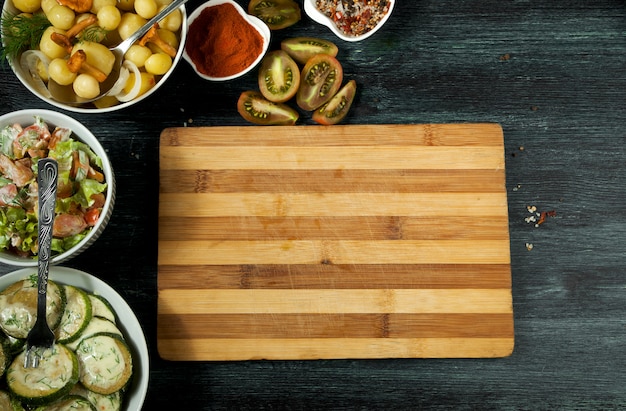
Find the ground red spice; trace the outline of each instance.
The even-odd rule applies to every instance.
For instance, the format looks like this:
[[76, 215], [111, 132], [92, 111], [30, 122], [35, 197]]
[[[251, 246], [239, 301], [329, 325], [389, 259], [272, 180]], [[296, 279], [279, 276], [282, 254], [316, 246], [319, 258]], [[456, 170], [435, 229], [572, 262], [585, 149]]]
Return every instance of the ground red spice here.
[[263, 39], [259, 32], [242, 17], [232, 4], [225, 3], [206, 8], [200, 14], [189, 26], [185, 48], [186, 52], [194, 63], [199, 72], [212, 77], [227, 77], [238, 73], [252, 64], [261, 53], [263, 48]]

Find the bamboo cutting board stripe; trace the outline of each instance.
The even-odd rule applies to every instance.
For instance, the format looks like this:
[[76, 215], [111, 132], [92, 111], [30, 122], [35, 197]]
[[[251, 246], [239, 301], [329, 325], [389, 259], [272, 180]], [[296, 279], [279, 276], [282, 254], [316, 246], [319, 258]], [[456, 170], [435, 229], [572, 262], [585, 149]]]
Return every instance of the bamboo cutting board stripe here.
[[304, 239], [302, 232], [306, 232], [306, 238], [310, 240], [382, 240], [399, 239], [412, 240], [441, 239], [507, 240], [507, 233], [498, 228], [497, 223], [506, 225], [508, 220], [507, 216], [490, 216], [486, 218], [473, 218], [454, 216], [354, 216], [335, 216], [325, 217], [323, 226], [319, 217], [271, 217], [257, 216], [213, 217], [195, 216], [179, 217], [174, 216], [161, 219], [161, 241], [176, 241], [182, 237], [189, 241], [224, 240], [254, 240], [270, 231], [273, 239], [294, 240]]
[[[307, 264], [273, 265], [267, 264], [245, 265], [208, 265], [165, 265], [160, 267], [159, 284], [163, 293], [172, 290], [199, 290], [198, 284], [202, 284], [202, 289], [214, 290], [221, 289], [331, 289], [455, 289], [459, 288], [476, 289], [510, 289], [511, 283], [508, 264], [348, 264], [326, 264], [322, 266]], [[186, 275], [180, 276], [181, 271]]]
[[[159, 216], [164, 217], [197, 216], [201, 217], [210, 216], [299, 216], [390, 216], [456, 216], [481, 217], [493, 215], [506, 215], [506, 195], [493, 193], [337, 193], [311, 194], [285, 193], [233, 193], [217, 194], [197, 193], [161, 194], [160, 204], [161, 210]], [[439, 207], [444, 203], [447, 207]]]
[[174, 359], [184, 358], [191, 359], [212, 359], [216, 358], [260, 360], [270, 358], [274, 359], [297, 360], [305, 358], [337, 358], [340, 352], [350, 353], [349, 357], [367, 359], [392, 358], [474, 358], [483, 357], [487, 358], [500, 357], [511, 350], [511, 337], [475, 338], [452, 337], [448, 338], [380, 338], [375, 338], [225, 338], [161, 339], [159, 347], [160, 352], [177, 353], [184, 347], [185, 351], [184, 355], [174, 356]]
[[[511, 303], [510, 296], [506, 289], [489, 289], [485, 290], [467, 289], [438, 289], [434, 290], [420, 289], [373, 289], [336, 290], [332, 289], [294, 290], [248, 290], [167, 290], [162, 292], [160, 314], [224, 314], [231, 313], [246, 314], [263, 313], [274, 314], [305, 313], [309, 314], [330, 313], [505, 313], [510, 312]], [[185, 301], [184, 305], [177, 304], [178, 301]]]
[[[467, 180], [481, 187], [481, 193], [502, 193], [501, 182], [504, 178], [504, 169], [492, 170], [479, 169], [469, 170], [425, 170], [403, 169], [377, 170], [368, 169], [352, 170], [348, 169], [326, 170], [278, 170], [274, 169], [262, 170], [193, 170], [167, 169], [160, 172], [160, 192], [177, 194], [186, 193], [270, 193], [280, 186], [282, 192], [317, 193], [354, 193], [358, 191], [372, 193], [407, 193], [422, 192], [455, 193], [468, 191]], [[307, 179], [306, 186], [300, 183]]]
[[163, 331], [162, 337], [170, 339], [247, 338], [251, 332], [259, 338], [284, 338], [285, 329], [289, 330], [291, 338], [324, 338], [331, 332], [344, 338], [507, 338], [511, 332], [509, 316], [505, 314], [494, 314], [489, 316], [489, 323], [483, 322], [484, 314], [467, 313], [439, 314], [435, 313], [405, 314], [401, 313], [381, 314], [375, 313], [335, 314], [331, 313], [315, 314], [282, 314], [280, 324], [274, 320], [274, 314], [225, 314], [215, 315], [189, 314], [189, 318], [184, 327], [172, 328]]
[[[286, 240], [274, 241], [260, 240], [238, 241], [160, 241], [159, 265], [197, 265], [212, 264], [227, 265], [236, 263], [245, 264], [318, 264], [322, 263], [345, 264], [392, 264], [400, 260], [406, 264], [481, 264], [492, 263], [496, 264], [507, 263], [510, 259], [508, 246], [497, 240], [477, 240], [468, 242], [467, 240], [385, 240], [380, 241], [354, 240]], [[182, 254], [186, 255], [184, 259], [180, 259]]]
[[160, 158], [157, 349], [163, 358], [171, 360], [211, 360], [426, 357], [496, 357], [510, 354], [514, 346], [507, 205], [502, 130], [498, 125], [488, 124], [401, 125], [171, 128], [161, 133]]

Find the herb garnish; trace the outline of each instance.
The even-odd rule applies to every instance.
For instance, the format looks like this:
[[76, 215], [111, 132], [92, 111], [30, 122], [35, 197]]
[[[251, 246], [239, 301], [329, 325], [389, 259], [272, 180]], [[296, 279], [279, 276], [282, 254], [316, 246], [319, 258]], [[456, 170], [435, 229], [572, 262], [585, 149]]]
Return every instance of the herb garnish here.
[[1, 56], [2, 60], [8, 58], [17, 58], [21, 52], [27, 49], [38, 49], [41, 38], [44, 32], [51, 24], [47, 18], [43, 13], [38, 13], [30, 15], [24, 14], [14, 14], [6, 11], [2, 16], [2, 35]]

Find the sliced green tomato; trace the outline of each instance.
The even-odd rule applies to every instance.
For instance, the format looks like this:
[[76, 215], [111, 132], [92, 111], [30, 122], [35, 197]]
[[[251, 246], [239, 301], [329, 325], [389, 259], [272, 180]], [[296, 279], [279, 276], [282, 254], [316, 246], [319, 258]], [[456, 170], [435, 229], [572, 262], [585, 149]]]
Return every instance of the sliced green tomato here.
[[98, 333], [82, 340], [77, 349], [76, 353], [81, 370], [80, 381], [85, 388], [97, 393], [107, 395], [118, 391], [126, 387], [133, 375], [133, 363], [131, 351], [127, 344], [119, 335], [106, 333]]
[[80, 288], [69, 285], [63, 285], [67, 297], [67, 301], [61, 322], [59, 326], [55, 331], [56, 336], [58, 341], [62, 343], [69, 343], [77, 339], [88, 325], [92, 317], [92, 312], [91, 301], [87, 293]]
[[340, 90], [325, 104], [314, 112], [311, 118], [318, 123], [324, 125], [331, 125], [336, 124], [345, 118], [353, 102], [356, 92], [356, 84], [355, 80], [351, 80]]
[[335, 57], [325, 54], [317, 54], [309, 59], [303, 68], [301, 74], [300, 86], [296, 95], [296, 101], [299, 107], [304, 110], [311, 111], [317, 109], [332, 98], [341, 86], [343, 79], [343, 69], [340, 63]]
[[[0, 328], [9, 336], [18, 339], [25, 339], [36, 319], [37, 293], [37, 275], [33, 273], [30, 277], [12, 284], [0, 293]], [[63, 287], [53, 281], [48, 281], [47, 294], [46, 317], [51, 328], [54, 329], [59, 325], [66, 301], [66, 297]]]
[[279, 30], [291, 26], [301, 20], [301, 10], [298, 4], [293, 0], [251, 0], [248, 6], [248, 13], [261, 19], [272, 30]]
[[263, 59], [259, 68], [258, 77], [258, 82], [261, 93], [269, 101], [280, 103], [285, 102], [293, 97], [296, 93], [300, 83], [300, 71], [296, 62], [285, 52], [281, 50], [276, 50], [267, 54]]
[[338, 51], [338, 47], [333, 43], [327, 40], [313, 37], [295, 37], [286, 39], [281, 42], [281, 49], [291, 56], [297, 63], [304, 65], [312, 57], [317, 54], [326, 54], [336, 58]]
[[68, 348], [62, 344], [56, 343], [50, 348], [43, 349], [37, 368], [24, 368], [25, 350], [17, 355], [7, 370], [7, 382], [10, 392], [25, 404], [36, 406], [51, 402], [63, 397], [71, 390], [78, 380], [79, 376], [79, 364], [76, 355]]
[[255, 91], [244, 91], [240, 96], [237, 105], [239, 114], [246, 120], [252, 123], [262, 125], [294, 125], [299, 117], [298, 112], [284, 103], [275, 103], [268, 100], [259, 92]]

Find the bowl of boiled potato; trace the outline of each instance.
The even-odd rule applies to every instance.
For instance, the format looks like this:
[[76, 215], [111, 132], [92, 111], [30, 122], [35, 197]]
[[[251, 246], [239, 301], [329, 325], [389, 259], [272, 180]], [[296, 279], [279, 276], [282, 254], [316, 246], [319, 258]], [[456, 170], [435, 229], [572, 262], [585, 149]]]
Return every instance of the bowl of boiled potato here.
[[[182, 57], [187, 33], [187, 17], [184, 5], [177, 8], [157, 23], [152, 30], [132, 45], [125, 55], [119, 78], [108, 94], [93, 101], [94, 97], [100, 95], [100, 86], [110, 73], [115, 58], [109, 49], [119, 44], [151, 19], [172, 0], [5, 0], [2, 12], [1, 28], [3, 52], [16, 76], [25, 87], [45, 102], [66, 110], [85, 113], [100, 113], [122, 109], [148, 98], [168, 79]], [[71, 96], [75, 103], [65, 103], [53, 98], [60, 90]], [[79, 53], [84, 58], [76, 58]]]

